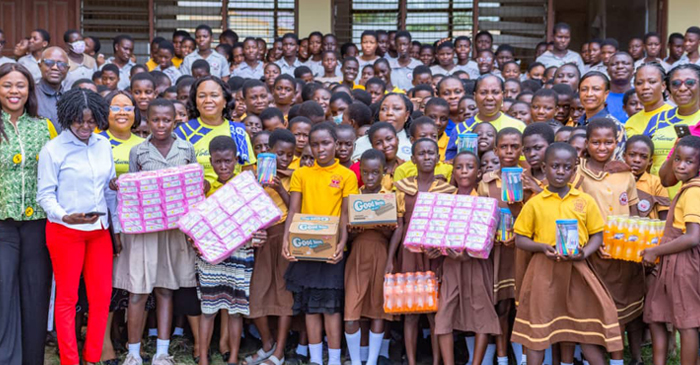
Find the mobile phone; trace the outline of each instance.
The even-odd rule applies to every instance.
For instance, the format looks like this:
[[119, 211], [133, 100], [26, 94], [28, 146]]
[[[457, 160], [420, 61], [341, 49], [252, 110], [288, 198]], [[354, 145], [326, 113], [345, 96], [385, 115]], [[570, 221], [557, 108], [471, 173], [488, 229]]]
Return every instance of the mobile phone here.
[[682, 138], [690, 135], [690, 131], [688, 125], [680, 124], [676, 124], [678, 125], [674, 125], [674, 128], [678, 138]]
[[107, 214], [103, 212], [99, 212], [95, 211], [93, 212], [84, 213], [86, 217], [99, 216], [103, 216]]

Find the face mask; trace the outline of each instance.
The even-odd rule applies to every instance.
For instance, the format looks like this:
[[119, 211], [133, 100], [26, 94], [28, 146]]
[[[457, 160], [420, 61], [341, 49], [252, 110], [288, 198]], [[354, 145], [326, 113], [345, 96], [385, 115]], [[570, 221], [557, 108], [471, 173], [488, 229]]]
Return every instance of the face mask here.
[[71, 43], [70, 44], [72, 51], [77, 54], [83, 54], [85, 50], [86, 46], [85, 47], [85, 42], [81, 40], [82, 41], [78, 41]]
[[343, 117], [343, 113], [339, 113], [337, 116], [333, 117], [333, 121], [337, 124], [340, 125], [342, 123]]

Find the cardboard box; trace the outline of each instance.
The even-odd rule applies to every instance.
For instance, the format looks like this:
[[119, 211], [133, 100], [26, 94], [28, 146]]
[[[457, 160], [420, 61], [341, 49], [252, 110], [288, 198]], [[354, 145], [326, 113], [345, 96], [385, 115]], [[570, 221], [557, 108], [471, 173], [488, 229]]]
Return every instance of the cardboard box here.
[[367, 228], [379, 226], [397, 226], [396, 196], [393, 192], [386, 194], [355, 194], [349, 196], [349, 224], [353, 226], [359, 226]]
[[333, 216], [322, 216], [302, 214], [295, 214], [289, 232], [289, 250], [290, 254], [299, 260], [318, 261], [327, 261], [334, 255], [338, 243], [339, 233], [339, 217]]

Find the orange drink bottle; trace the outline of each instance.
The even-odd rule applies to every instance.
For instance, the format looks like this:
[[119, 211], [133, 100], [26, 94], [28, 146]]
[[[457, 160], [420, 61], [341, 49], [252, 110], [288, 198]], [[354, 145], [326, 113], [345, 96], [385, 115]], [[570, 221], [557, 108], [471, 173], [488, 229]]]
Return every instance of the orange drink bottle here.
[[384, 309], [385, 313], [390, 313], [394, 310], [393, 306], [395, 301], [394, 296], [394, 289], [396, 281], [394, 275], [390, 274], [386, 274], [384, 284]]
[[613, 245], [614, 230], [615, 224], [615, 220], [616, 216], [608, 216], [605, 226], [604, 230], [603, 239], [603, 246], [605, 251], [609, 254], [611, 253], [611, 249]]
[[415, 295], [415, 282], [416, 282], [414, 273], [406, 273], [405, 295], [406, 299], [405, 304], [406, 302], [406, 309], [409, 313], [415, 311], [416, 304]]
[[426, 310], [431, 311], [437, 311], [437, 294], [436, 279], [434, 275], [430, 275], [430, 276], [426, 281], [427, 302], [427, 306]]
[[426, 302], [426, 286], [425, 288], [426, 274], [424, 273], [420, 272], [416, 274], [416, 283], [415, 287], [416, 287], [415, 293], [416, 297], [416, 309], [419, 311], [424, 311]]
[[640, 223], [639, 219], [635, 217], [631, 217], [629, 220], [628, 233], [626, 241], [624, 260], [630, 261], [634, 261], [636, 257], [637, 247], [639, 242], [640, 234]]
[[405, 297], [405, 278], [404, 274], [400, 273], [401, 274], [396, 274], [396, 284], [394, 292], [395, 298], [395, 308], [394, 312], [401, 312], [405, 311], [406, 307], [405, 300], [404, 295]]
[[641, 262], [641, 254], [640, 256], [641, 251], [645, 249], [649, 238], [651, 226], [651, 221], [644, 219], [640, 221], [640, 239], [636, 248], [635, 261]]
[[623, 216], [615, 217], [615, 225], [613, 239], [613, 244], [609, 253], [613, 258], [620, 258], [623, 252], [625, 235], [625, 221]]

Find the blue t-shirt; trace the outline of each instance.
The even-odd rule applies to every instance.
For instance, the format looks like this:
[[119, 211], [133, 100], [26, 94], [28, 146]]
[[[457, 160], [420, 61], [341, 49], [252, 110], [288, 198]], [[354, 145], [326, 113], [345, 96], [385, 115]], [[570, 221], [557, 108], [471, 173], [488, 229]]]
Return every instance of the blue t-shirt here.
[[610, 113], [623, 124], [626, 122], [629, 117], [628, 116], [624, 109], [623, 101], [624, 93], [616, 93], [610, 92], [606, 100], [607, 104], [607, 108]]

